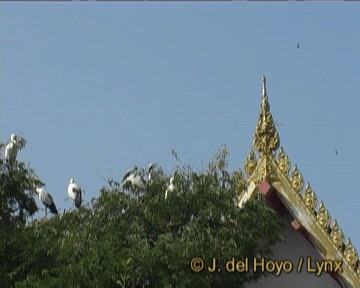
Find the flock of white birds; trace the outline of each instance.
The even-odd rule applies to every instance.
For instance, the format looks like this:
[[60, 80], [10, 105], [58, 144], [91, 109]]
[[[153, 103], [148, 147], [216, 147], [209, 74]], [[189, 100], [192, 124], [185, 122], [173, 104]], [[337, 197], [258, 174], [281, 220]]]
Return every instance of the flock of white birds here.
[[[146, 192], [147, 183], [144, 179], [144, 173], [135, 165], [134, 169], [128, 170], [122, 179], [123, 187], [133, 189], [138, 198], [141, 192], [142, 193]], [[5, 148], [4, 157], [6, 165], [11, 169], [13, 169], [19, 149], [20, 150], [27, 144], [25, 139], [15, 134], [11, 134], [10, 138], [7, 142]], [[52, 196], [44, 187], [36, 187], [35, 191], [39, 198], [45, 207], [45, 219], [47, 216], [47, 210], [48, 208], [52, 214], [59, 214]], [[68, 197], [72, 200], [75, 207], [79, 209], [82, 203], [82, 195], [84, 191], [81, 187], [76, 184], [73, 178], [71, 178], [68, 187]], [[155, 171], [155, 166], [152, 162], [148, 167], [147, 171], [148, 177], [149, 184], [160, 177], [159, 173]], [[165, 199], [167, 199], [169, 194], [170, 193], [175, 191], [174, 176], [170, 178], [170, 182], [165, 192]]]

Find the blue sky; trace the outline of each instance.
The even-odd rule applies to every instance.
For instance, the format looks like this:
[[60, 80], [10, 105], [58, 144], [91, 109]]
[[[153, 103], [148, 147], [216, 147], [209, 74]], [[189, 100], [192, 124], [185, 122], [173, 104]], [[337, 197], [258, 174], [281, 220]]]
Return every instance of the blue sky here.
[[230, 152], [229, 161], [232, 171], [242, 166], [250, 148], [259, 112], [261, 93], [261, 76], [265, 73], [271, 109], [285, 150], [324, 203], [356, 246], [360, 249], [360, 191], [358, 182], [360, 157], [359, 117], [360, 95], [360, 32], [359, 3], [186, 3], [182, 2], [168, 3], [1, 3], [1, 102], [0, 139], [5, 142], [12, 132], [19, 133], [28, 140], [28, 146], [18, 155], [20, 160], [30, 164], [44, 182], [61, 210], [70, 208], [71, 202], [64, 202], [68, 182], [71, 177], [86, 190], [85, 201], [96, 197], [100, 188], [106, 184], [102, 177], [120, 179], [126, 170], [135, 164], [145, 167], [151, 162], [158, 162], [169, 175], [175, 164], [170, 152], [175, 148], [183, 162], [191, 163], [197, 170], [210, 161], [221, 145], [225, 144]]

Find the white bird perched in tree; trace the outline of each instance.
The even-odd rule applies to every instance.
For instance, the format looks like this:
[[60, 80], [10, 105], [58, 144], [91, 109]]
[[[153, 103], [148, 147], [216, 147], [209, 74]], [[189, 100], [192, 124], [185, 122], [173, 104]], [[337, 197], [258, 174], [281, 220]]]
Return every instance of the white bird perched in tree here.
[[170, 183], [165, 192], [165, 199], [167, 199], [169, 194], [170, 193], [174, 191], [175, 189], [174, 180], [176, 179], [173, 177], [170, 178]]
[[49, 208], [51, 213], [56, 214], [58, 214], [58, 212], [54, 201], [52, 197], [49, 192], [46, 191], [45, 188], [37, 187], [36, 190], [36, 192], [41, 202], [44, 204], [45, 208], [45, 219], [47, 216], [47, 208]]
[[155, 177], [154, 173], [154, 169], [155, 165], [152, 163], [150, 163], [148, 167], [148, 181], [151, 182], [153, 181]]
[[15, 134], [11, 134], [10, 141], [6, 146], [5, 151], [5, 158], [6, 164], [7, 162], [9, 166], [12, 166], [15, 162], [18, 150], [17, 141], [17, 137]]
[[128, 170], [122, 179], [123, 184], [124, 182], [124, 186], [130, 185], [128, 184], [130, 183], [137, 191], [139, 195], [140, 190], [142, 192], [146, 191], [146, 183], [137, 166], [135, 166], [132, 170]]
[[74, 203], [76, 208], [80, 208], [82, 201], [82, 189], [75, 183], [73, 178], [71, 178], [68, 187], [68, 196], [72, 199]]
[[162, 169], [157, 167], [157, 164], [150, 163], [147, 170], [148, 174], [148, 179], [149, 183], [160, 179], [163, 173]]

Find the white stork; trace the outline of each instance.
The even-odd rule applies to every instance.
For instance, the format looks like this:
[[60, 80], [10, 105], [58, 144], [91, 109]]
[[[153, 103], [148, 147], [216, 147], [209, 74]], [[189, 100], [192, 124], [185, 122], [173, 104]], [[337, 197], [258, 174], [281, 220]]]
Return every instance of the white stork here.
[[165, 192], [165, 199], [167, 199], [169, 194], [170, 193], [174, 191], [175, 190], [174, 179], [176, 178], [172, 177], [170, 179], [170, 183]]
[[163, 171], [161, 167], [157, 167], [159, 166], [156, 164], [150, 163], [147, 170], [148, 176], [148, 182], [151, 183], [154, 181], [159, 181], [162, 177], [163, 175]]
[[16, 159], [18, 150], [17, 141], [17, 137], [15, 134], [11, 134], [10, 141], [6, 146], [5, 151], [5, 160], [8, 165], [11, 166], [14, 164]]
[[155, 180], [156, 177], [154, 169], [155, 165], [152, 163], [150, 163], [148, 167], [148, 171], [147, 169], [148, 175], [148, 181], [151, 182], [154, 180]]
[[73, 178], [71, 178], [68, 187], [68, 196], [74, 201], [75, 207], [79, 209], [81, 205], [82, 201], [82, 189], [75, 183]]
[[159, 172], [160, 172], [159, 169], [154, 170], [156, 169], [154, 168], [157, 168], [157, 165], [152, 163], [150, 163], [147, 170], [148, 174], [148, 179], [149, 183], [153, 182], [154, 181], [159, 180], [160, 177]]
[[132, 170], [128, 170], [122, 179], [122, 181], [124, 184], [124, 186], [129, 184], [127, 183], [130, 183], [137, 191], [139, 197], [139, 193], [142, 192], [146, 191], [146, 183], [137, 166], [135, 166]]
[[51, 197], [50, 193], [45, 190], [45, 188], [37, 187], [36, 190], [36, 192], [41, 202], [44, 204], [45, 208], [45, 219], [47, 216], [47, 208], [49, 208], [51, 213], [56, 214], [58, 214], [58, 212], [54, 201], [52, 195]]

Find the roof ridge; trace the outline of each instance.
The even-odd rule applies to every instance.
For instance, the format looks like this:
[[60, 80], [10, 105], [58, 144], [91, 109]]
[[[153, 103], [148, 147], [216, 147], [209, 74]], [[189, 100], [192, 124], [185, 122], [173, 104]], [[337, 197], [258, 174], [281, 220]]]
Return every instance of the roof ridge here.
[[294, 165], [291, 175], [289, 173], [291, 165], [290, 157], [284, 151], [283, 147], [276, 153], [280, 145], [280, 139], [273, 120], [267, 95], [266, 86], [266, 79], [263, 75], [262, 80], [263, 86], [260, 113], [253, 140], [254, 149], [259, 153], [258, 158], [253, 149], [251, 149], [244, 164], [244, 169], [247, 176], [246, 183], [246, 190], [242, 192], [239, 198], [239, 206], [241, 206], [256, 193], [261, 182], [266, 181], [278, 190], [283, 190], [279, 194], [286, 194], [288, 201], [293, 201], [292, 206], [306, 216], [311, 223], [318, 227], [313, 229], [308, 227], [308, 229], [314, 231], [308, 231], [312, 236], [321, 238], [312, 240], [326, 242], [327, 248], [329, 253], [328, 257], [341, 257], [350, 269], [343, 276], [348, 283], [360, 288], [360, 264], [358, 252], [351, 242], [350, 238], [345, 242], [344, 234], [342, 230], [335, 219], [331, 224], [331, 214], [326, 208], [323, 202], [318, 203], [318, 198], [308, 182], [306, 185], [304, 193], [304, 179], [297, 166]]

